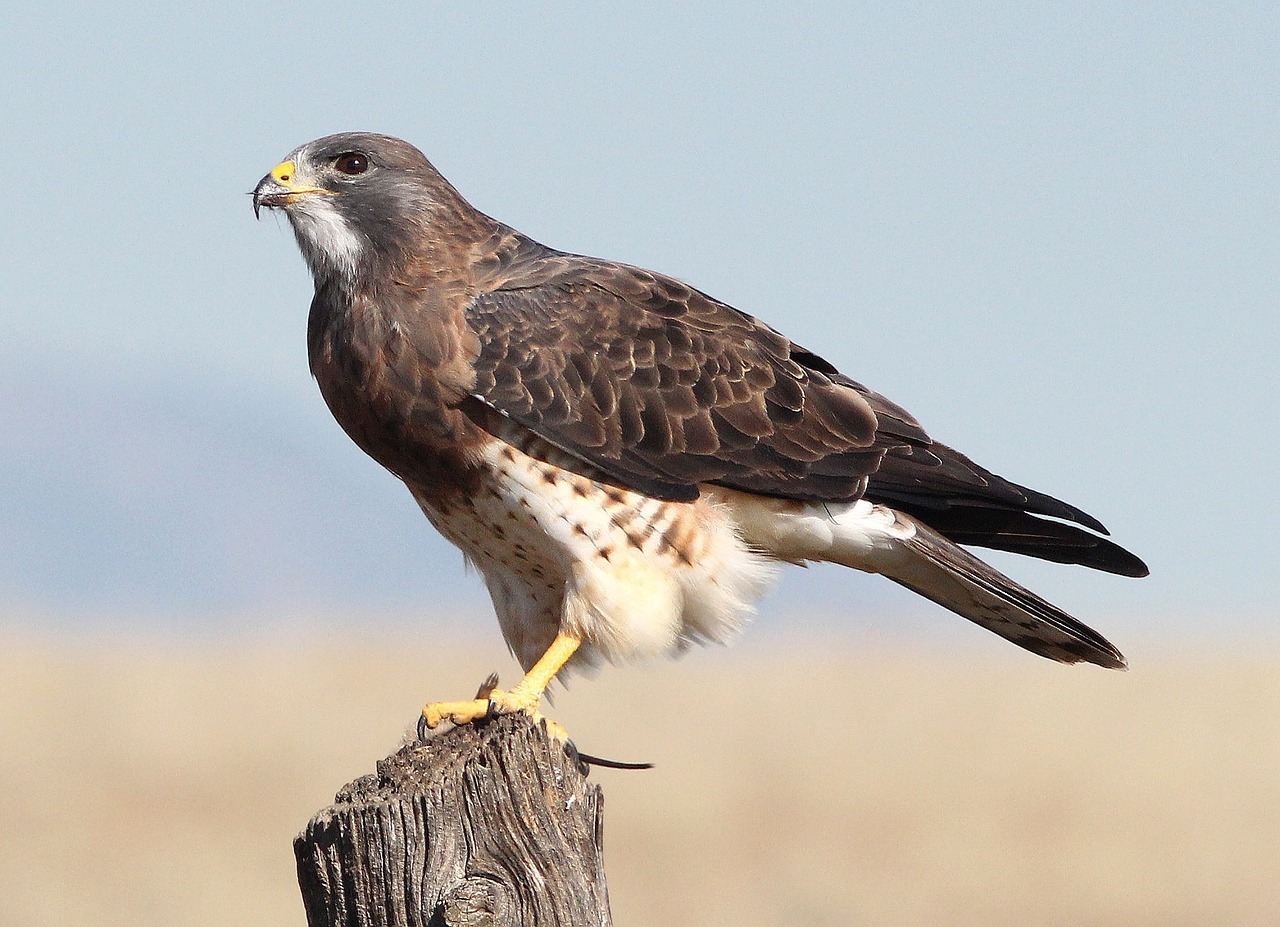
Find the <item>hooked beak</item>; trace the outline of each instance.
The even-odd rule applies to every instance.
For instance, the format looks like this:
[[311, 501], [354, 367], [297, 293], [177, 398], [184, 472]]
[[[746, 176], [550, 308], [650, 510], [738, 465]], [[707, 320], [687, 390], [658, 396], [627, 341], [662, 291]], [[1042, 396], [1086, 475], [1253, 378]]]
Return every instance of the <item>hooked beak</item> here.
[[293, 161], [285, 161], [278, 165], [260, 181], [252, 194], [255, 217], [260, 218], [261, 207], [274, 208], [283, 208], [297, 201], [300, 197], [311, 194], [336, 195], [335, 191], [313, 185], [301, 183], [298, 178], [296, 166]]

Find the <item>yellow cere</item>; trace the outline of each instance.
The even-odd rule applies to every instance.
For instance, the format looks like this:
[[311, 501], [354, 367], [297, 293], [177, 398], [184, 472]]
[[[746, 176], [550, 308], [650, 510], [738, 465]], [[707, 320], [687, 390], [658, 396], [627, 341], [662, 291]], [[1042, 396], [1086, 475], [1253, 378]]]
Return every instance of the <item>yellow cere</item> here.
[[270, 173], [277, 182], [288, 185], [292, 180], [296, 172], [295, 164], [291, 161], [285, 161], [276, 166]]

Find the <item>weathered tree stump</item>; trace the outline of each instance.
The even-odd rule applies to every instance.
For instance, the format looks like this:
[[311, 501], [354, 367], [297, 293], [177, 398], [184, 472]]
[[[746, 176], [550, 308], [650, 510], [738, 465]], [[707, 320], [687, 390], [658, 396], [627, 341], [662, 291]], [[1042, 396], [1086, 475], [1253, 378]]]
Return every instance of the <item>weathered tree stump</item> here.
[[510, 715], [478, 725], [461, 726], [423, 743], [412, 743], [377, 764], [377, 772], [350, 783], [337, 794], [334, 804], [318, 813], [294, 842], [299, 879], [309, 927], [602, 927], [611, 925], [603, 857], [603, 796], [599, 787], [589, 784], [580, 763], [525, 715]]

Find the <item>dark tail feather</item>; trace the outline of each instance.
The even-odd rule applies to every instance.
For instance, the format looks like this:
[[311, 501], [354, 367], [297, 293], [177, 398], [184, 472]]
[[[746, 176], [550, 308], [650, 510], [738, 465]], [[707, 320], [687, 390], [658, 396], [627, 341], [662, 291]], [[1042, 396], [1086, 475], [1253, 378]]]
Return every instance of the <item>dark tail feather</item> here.
[[946, 510], [924, 513], [905, 506], [900, 507], [928, 525], [954, 543], [1002, 550], [1056, 562], [1079, 565], [1129, 577], [1144, 577], [1150, 572], [1142, 560], [1119, 545], [1068, 523], [1045, 520], [1027, 512], [1005, 509], [958, 505]]
[[1109, 668], [1126, 669], [1125, 657], [1101, 635], [1007, 577], [924, 524], [914, 520], [917, 529], [914, 537], [904, 542], [901, 557], [883, 575], [1036, 654], [1064, 663], [1088, 662]]

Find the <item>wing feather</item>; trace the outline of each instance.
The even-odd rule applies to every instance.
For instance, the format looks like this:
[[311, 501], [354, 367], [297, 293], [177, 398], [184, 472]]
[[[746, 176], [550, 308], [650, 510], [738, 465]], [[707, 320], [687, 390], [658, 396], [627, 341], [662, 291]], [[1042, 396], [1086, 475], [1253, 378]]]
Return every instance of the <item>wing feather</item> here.
[[[758, 321], [674, 280], [622, 265], [556, 256], [562, 271], [545, 275], [537, 286], [507, 286], [478, 296], [467, 309], [467, 322], [480, 339], [475, 395], [482, 401], [610, 477], [626, 482], [642, 478], [649, 490], [665, 497], [696, 495], [697, 483], [708, 482], [800, 499], [856, 499], [885, 450], [876, 446], [876, 416], [857, 390], [800, 361], [813, 356]], [[840, 461], [838, 472], [821, 465], [835, 455]]]
[[1107, 533], [1101, 523], [1074, 506], [996, 476], [957, 451], [934, 441], [907, 410], [847, 377], [820, 356], [793, 343], [763, 323], [676, 280], [633, 267], [540, 249], [526, 242], [524, 261], [507, 264], [508, 278], [469, 303], [465, 321], [479, 342], [474, 394], [478, 400], [584, 462], [593, 473], [665, 499], [687, 501], [698, 497], [698, 483], [713, 483], [760, 494], [810, 501], [850, 501], [863, 496], [910, 514], [955, 542], [990, 547], [1135, 576], [1146, 575], [1146, 566], [1131, 553], [1092, 532]]

